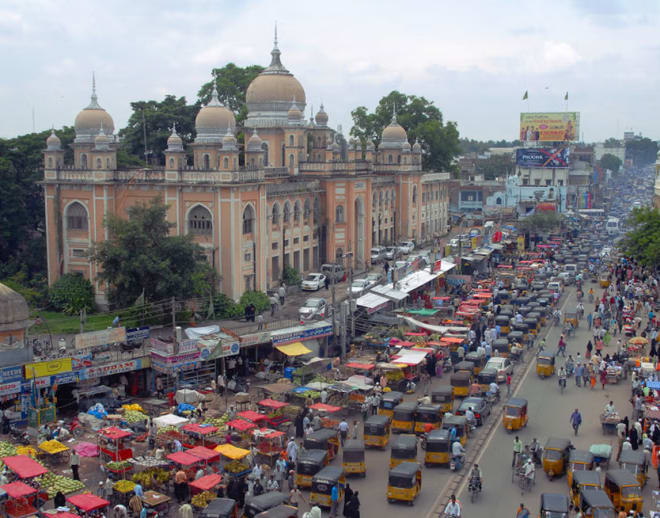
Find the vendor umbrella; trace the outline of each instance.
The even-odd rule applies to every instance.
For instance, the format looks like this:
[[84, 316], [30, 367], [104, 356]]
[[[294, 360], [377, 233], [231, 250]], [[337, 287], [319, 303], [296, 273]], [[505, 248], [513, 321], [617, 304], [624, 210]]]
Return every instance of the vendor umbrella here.
[[629, 344], [638, 345], [648, 345], [649, 342], [647, 338], [639, 336], [635, 337], [634, 337], [628, 341]]
[[17, 481], [11, 483], [0, 486], [0, 490], [1, 489], [10, 497], [16, 499], [30, 495], [35, 493], [38, 491], [25, 483]]

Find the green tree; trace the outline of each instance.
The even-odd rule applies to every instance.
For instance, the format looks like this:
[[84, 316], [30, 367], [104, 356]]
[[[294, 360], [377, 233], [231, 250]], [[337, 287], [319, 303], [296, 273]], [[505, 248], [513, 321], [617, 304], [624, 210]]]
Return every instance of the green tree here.
[[601, 157], [600, 162], [600, 166], [605, 169], [608, 169], [614, 173], [618, 173], [622, 164], [621, 160], [616, 156], [610, 153], [606, 153]]
[[423, 97], [409, 96], [397, 91], [393, 91], [381, 99], [374, 112], [370, 113], [366, 107], [362, 106], [358, 107], [351, 112], [353, 120], [353, 126], [350, 132], [351, 136], [360, 140], [364, 146], [370, 138], [375, 144], [379, 143], [383, 129], [391, 122], [395, 106], [396, 108], [397, 121], [406, 129], [409, 141], [414, 142], [417, 138], [422, 146], [422, 161], [424, 169], [447, 170], [452, 169], [452, 160], [460, 151], [458, 130], [455, 122], [443, 123], [442, 113], [434, 104]]
[[239, 67], [233, 63], [229, 63], [221, 68], [214, 68], [212, 71], [212, 79], [201, 87], [198, 93], [198, 97], [201, 103], [205, 104], [210, 101], [214, 83], [218, 91], [219, 100], [227, 107], [234, 112], [236, 119], [239, 124], [247, 117], [246, 92], [249, 85], [255, 77], [264, 70], [264, 67], [257, 65], [252, 65], [244, 67]]
[[54, 309], [71, 315], [78, 314], [82, 309], [90, 313], [94, 308], [94, 288], [90, 281], [86, 279], [80, 274], [65, 274], [58, 279], [49, 289], [49, 304]]
[[196, 115], [200, 107], [200, 102], [193, 105], [187, 104], [185, 97], [176, 97], [172, 95], [166, 95], [163, 101], [152, 100], [131, 102], [131, 107], [133, 111], [126, 127], [120, 130], [121, 144], [120, 150], [126, 154], [118, 157], [118, 164], [123, 165], [139, 165], [144, 163], [144, 131], [146, 127], [147, 150], [152, 152], [151, 163], [164, 164], [164, 151], [167, 147], [167, 140], [171, 133], [172, 125], [176, 124], [177, 133], [181, 136], [185, 144], [192, 142], [194, 135], [194, 123]]
[[144, 290], [145, 299], [151, 301], [164, 299], [176, 295], [179, 299], [209, 292], [209, 285], [214, 282], [214, 273], [204, 258], [201, 247], [192, 241], [192, 235], [174, 236], [169, 233], [174, 224], [167, 221], [166, 216], [168, 208], [160, 198], [155, 198], [147, 205], [137, 205], [129, 208], [127, 221], [112, 215], [105, 221], [110, 237], [105, 241], [96, 244], [90, 256], [102, 269], [98, 279], [107, 283], [110, 302], [119, 307], [126, 307], [133, 304]]
[[631, 159], [636, 167], [643, 167], [653, 163], [656, 161], [658, 150], [658, 143], [648, 138], [635, 138], [626, 143], [626, 157]]
[[514, 172], [514, 163], [512, 159], [512, 155], [507, 153], [508, 154], [492, 154], [489, 158], [476, 160], [476, 172], [483, 175], [486, 180], [493, 180], [497, 178], [505, 178]]
[[633, 209], [632, 213], [628, 221], [632, 228], [624, 237], [620, 243], [619, 247], [625, 255], [637, 261], [644, 266], [653, 269], [660, 267], [660, 213], [656, 210], [649, 207], [638, 209]]
[[621, 141], [615, 138], [609, 138], [604, 141], [604, 147], [607, 148], [616, 148], [621, 146]]

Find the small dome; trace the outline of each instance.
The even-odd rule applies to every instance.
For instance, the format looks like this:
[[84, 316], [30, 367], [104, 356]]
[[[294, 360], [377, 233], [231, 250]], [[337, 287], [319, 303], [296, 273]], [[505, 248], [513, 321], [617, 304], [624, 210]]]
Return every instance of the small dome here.
[[296, 102], [294, 98], [290, 108], [289, 109], [287, 116], [289, 121], [298, 121], [302, 120], [303, 116], [303, 115]]
[[75, 118], [74, 127], [76, 135], [75, 142], [93, 142], [95, 136], [99, 133], [102, 127], [108, 134], [112, 135], [114, 131], [114, 123], [112, 118], [98, 103], [95, 87], [95, 81], [93, 78], [93, 90], [90, 104], [81, 111]]
[[417, 139], [416, 139], [414, 144], [412, 148], [412, 151], [415, 153], [421, 153], [422, 150], [421, 145]]
[[228, 126], [234, 131], [236, 124], [234, 114], [219, 101], [217, 91], [214, 85], [211, 101], [198, 112], [195, 121], [195, 127], [197, 134], [196, 141], [205, 140], [219, 140]]
[[168, 145], [167, 150], [169, 152], [179, 152], [183, 151], [183, 141], [176, 131], [176, 123], [174, 123], [172, 129], [171, 135], [168, 137], [167, 144]]
[[29, 317], [29, 310], [28, 305], [24, 297], [7, 286], [0, 283], [0, 331], [7, 331], [27, 328], [30, 323], [28, 319]]
[[321, 104], [320, 109], [317, 113], [315, 117], [316, 124], [320, 126], [327, 126], [328, 120], [328, 115], [324, 110], [323, 104]]
[[232, 151], [236, 149], [237, 140], [234, 135], [230, 127], [228, 127], [225, 134], [223, 138], [223, 149]]
[[396, 116], [394, 113], [393, 115], [391, 123], [383, 130], [381, 139], [380, 148], [383, 149], [402, 148], [404, 143], [407, 143], [407, 134], [404, 128], [397, 122]]
[[409, 142], [407, 141], [402, 145], [403, 152], [408, 153], [412, 152], [411, 151], [411, 146]]
[[262, 146], [263, 140], [259, 137], [255, 128], [247, 144], [247, 151], [252, 152], [262, 151]]
[[98, 134], [94, 140], [96, 150], [108, 150], [109, 146], [112, 141], [105, 133], [102, 125]]
[[54, 131], [54, 129], [52, 129], [50, 134], [46, 142], [48, 151], [54, 151], [61, 150], [61, 141]]

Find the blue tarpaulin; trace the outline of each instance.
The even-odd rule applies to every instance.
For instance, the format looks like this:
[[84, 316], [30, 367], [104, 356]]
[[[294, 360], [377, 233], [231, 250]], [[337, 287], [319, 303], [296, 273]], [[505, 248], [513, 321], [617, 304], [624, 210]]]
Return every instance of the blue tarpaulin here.
[[180, 414], [187, 411], [194, 411], [195, 407], [189, 404], [184, 403], [180, 403], [177, 408], [177, 413]]
[[654, 390], [660, 390], [660, 382], [654, 381], [650, 381], [646, 383], [646, 386]]

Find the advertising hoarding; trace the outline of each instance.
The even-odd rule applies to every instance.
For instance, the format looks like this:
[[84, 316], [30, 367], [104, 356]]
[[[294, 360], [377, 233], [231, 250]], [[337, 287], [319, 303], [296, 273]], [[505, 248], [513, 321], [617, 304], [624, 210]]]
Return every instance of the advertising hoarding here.
[[569, 164], [569, 149], [563, 148], [524, 148], [516, 150], [516, 165], [523, 167], [548, 168], [566, 168]]
[[579, 112], [547, 112], [537, 113], [523, 112], [520, 116], [520, 130], [519, 137], [521, 141], [557, 142], [577, 140], [579, 135]]
[[25, 365], [25, 379], [29, 379], [49, 376], [65, 372], [70, 372], [72, 369], [72, 362], [71, 358], [64, 358], [62, 359], [33, 363]]
[[119, 327], [79, 334], [75, 335], [75, 349], [83, 349], [115, 343], [121, 343], [126, 342], [126, 331], [125, 327]]

